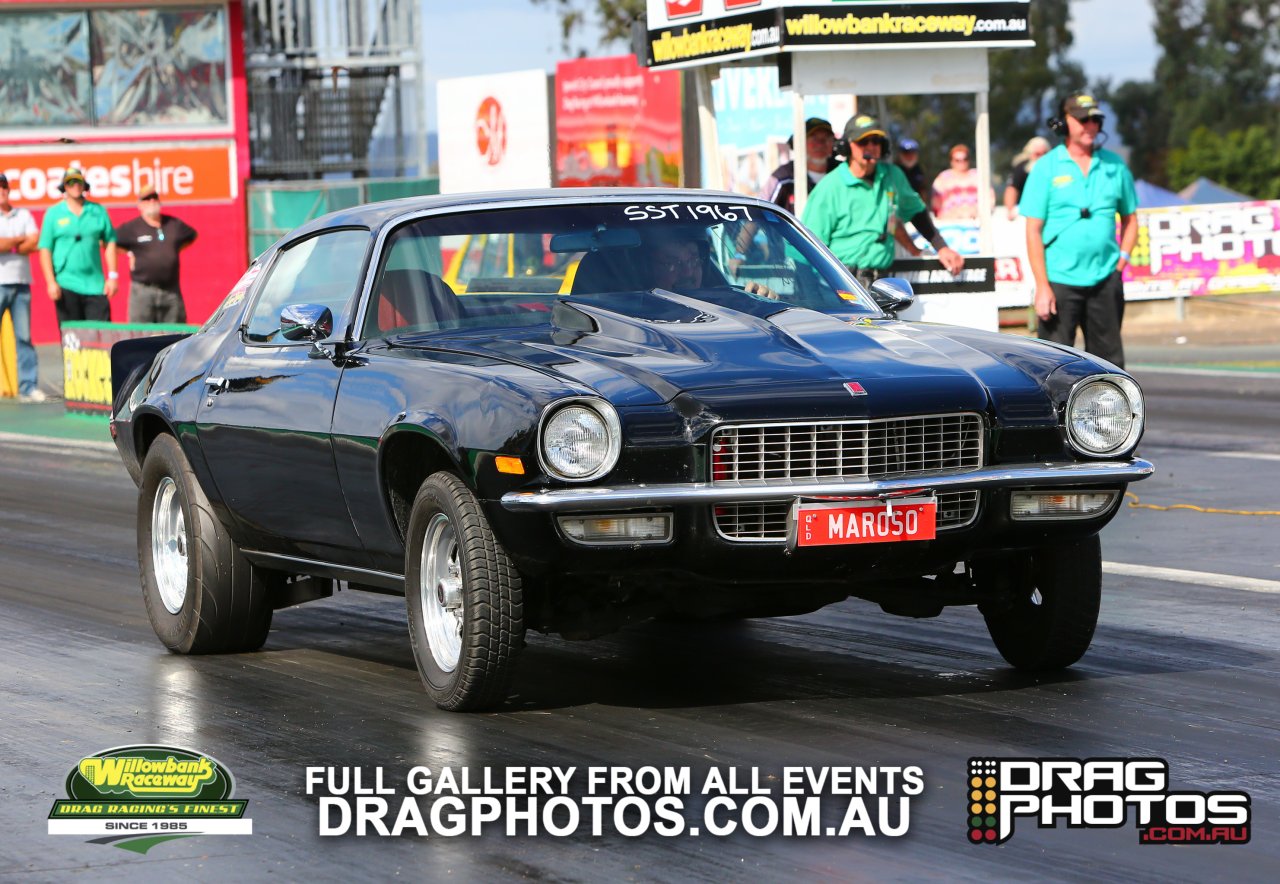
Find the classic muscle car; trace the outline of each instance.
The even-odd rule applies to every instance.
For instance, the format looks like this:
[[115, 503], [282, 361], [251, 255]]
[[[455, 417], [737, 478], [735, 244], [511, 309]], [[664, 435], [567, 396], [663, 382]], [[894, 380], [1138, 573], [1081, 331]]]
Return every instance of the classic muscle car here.
[[[765, 202], [705, 191], [583, 190], [415, 198], [340, 211], [307, 224], [264, 252], [195, 335], [124, 342], [112, 351], [115, 393], [112, 433], [140, 492], [137, 533], [144, 603], [160, 640], [175, 653], [244, 652], [264, 645], [274, 610], [349, 588], [404, 594], [416, 663], [429, 695], [445, 710], [477, 709], [502, 702], [528, 629], [586, 639], [650, 617], [696, 620], [799, 614], [856, 595], [894, 614], [931, 617], [949, 605], [979, 605], [998, 651], [1013, 666], [1034, 670], [1069, 666], [1087, 650], [1096, 624], [1101, 586], [1099, 532], [1116, 513], [1127, 483], [1149, 476], [1153, 466], [1133, 454], [1143, 429], [1143, 395], [1127, 373], [1074, 349], [1005, 334], [902, 321], [896, 315], [913, 300], [909, 285], [884, 279], [867, 291], [794, 218]], [[491, 263], [456, 259], [463, 243], [520, 241], [520, 260]]]

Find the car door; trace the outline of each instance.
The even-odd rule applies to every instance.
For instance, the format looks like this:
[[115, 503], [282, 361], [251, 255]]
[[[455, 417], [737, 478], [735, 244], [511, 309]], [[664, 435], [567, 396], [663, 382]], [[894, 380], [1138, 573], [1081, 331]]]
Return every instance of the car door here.
[[197, 416], [197, 432], [212, 476], [223, 501], [238, 522], [249, 548], [329, 562], [363, 564], [364, 555], [338, 484], [330, 436], [333, 410], [343, 367], [308, 342], [287, 341], [280, 333], [280, 311], [291, 304], [316, 304], [332, 310], [334, 334], [344, 335], [361, 280], [372, 237], [367, 229], [340, 229], [321, 233], [285, 247], [275, 256], [239, 333], [231, 336], [211, 365]]

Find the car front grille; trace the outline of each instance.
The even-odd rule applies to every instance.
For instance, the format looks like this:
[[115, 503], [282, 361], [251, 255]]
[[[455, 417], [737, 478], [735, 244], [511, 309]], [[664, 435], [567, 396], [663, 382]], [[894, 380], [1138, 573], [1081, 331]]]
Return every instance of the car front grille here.
[[951, 474], [981, 467], [983, 459], [983, 421], [979, 414], [965, 413], [872, 420], [725, 426], [714, 431], [711, 452], [712, 483], [718, 485], [755, 485], [837, 480], [875, 479], [923, 474]]
[[[791, 499], [749, 503], [719, 504], [713, 508], [716, 531], [726, 540], [741, 542], [781, 542], [786, 540], [787, 515], [792, 503]], [[937, 496], [936, 530], [940, 531], [959, 528], [970, 524], [977, 518], [980, 495], [978, 490], [940, 491]]]

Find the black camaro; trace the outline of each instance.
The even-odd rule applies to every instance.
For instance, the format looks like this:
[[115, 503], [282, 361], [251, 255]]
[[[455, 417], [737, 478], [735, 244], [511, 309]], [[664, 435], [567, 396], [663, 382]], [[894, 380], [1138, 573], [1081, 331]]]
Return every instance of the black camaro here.
[[427, 691], [443, 709], [477, 709], [503, 701], [527, 628], [585, 639], [649, 617], [699, 619], [797, 614], [852, 596], [873, 600], [890, 613], [932, 617], [947, 605], [979, 604], [998, 651], [1014, 666], [1036, 670], [1071, 665], [1087, 650], [1097, 619], [1101, 585], [1100, 530], [1117, 511], [1127, 483], [1151, 475], [1152, 464], [1133, 456], [1143, 428], [1143, 395], [1129, 375], [1074, 349], [1015, 336], [900, 321], [895, 314], [912, 300], [909, 286], [885, 279], [866, 293], [820, 243], [768, 202], [695, 191], [586, 189], [411, 199], [354, 208], [308, 223], [263, 253], [197, 334], [120, 343], [112, 352], [115, 399], [112, 430], [126, 466], [139, 485], [138, 544], [145, 604], [160, 640], [176, 653], [247, 652], [264, 644], [274, 609], [329, 595], [339, 586], [405, 594], [412, 647]]

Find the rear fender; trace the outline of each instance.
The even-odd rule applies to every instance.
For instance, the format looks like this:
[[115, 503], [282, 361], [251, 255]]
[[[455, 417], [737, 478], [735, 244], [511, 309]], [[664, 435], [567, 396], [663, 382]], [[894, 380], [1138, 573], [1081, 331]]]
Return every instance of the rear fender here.
[[175, 334], [127, 339], [114, 344], [110, 351], [112, 390], [112, 415], [119, 414], [131, 393], [145, 378], [157, 354], [171, 345], [186, 338], [189, 334]]

